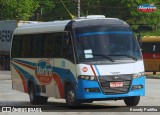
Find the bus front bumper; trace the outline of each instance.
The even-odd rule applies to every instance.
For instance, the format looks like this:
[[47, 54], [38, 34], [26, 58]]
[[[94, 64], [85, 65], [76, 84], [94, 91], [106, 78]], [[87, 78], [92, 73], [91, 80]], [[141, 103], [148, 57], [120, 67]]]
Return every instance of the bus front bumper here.
[[118, 93], [114, 94], [107, 94], [103, 93], [103, 92], [100, 87], [99, 83], [96, 81], [92, 81], [79, 79], [78, 82], [78, 87], [76, 89], [76, 99], [79, 100], [109, 100], [107, 99], [111, 100], [122, 99], [126, 97], [135, 96], [144, 96], [145, 94], [145, 76], [141, 76], [141, 77], [133, 79], [131, 83], [131, 85], [128, 92], [126, 93], [116, 94]]

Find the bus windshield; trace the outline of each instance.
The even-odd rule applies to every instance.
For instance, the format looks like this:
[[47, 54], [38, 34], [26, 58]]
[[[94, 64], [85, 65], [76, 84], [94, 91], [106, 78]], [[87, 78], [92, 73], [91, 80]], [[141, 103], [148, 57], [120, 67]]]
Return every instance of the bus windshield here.
[[75, 39], [76, 43], [77, 57], [80, 62], [86, 61], [102, 60], [106, 60], [114, 62], [114, 60], [124, 60], [128, 59], [135, 60], [135, 61], [142, 58], [139, 46], [137, 41], [133, 33], [130, 29], [129, 27], [123, 26], [87, 26], [85, 27], [79, 27], [75, 29]]

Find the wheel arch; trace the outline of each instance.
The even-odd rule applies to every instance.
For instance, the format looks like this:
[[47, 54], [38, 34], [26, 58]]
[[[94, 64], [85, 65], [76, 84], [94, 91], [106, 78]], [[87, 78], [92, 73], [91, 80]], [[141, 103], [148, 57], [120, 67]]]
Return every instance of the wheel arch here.
[[29, 79], [27, 83], [28, 92], [29, 94], [29, 89], [32, 83], [34, 86], [34, 83], [32, 79]]
[[70, 81], [65, 81], [64, 84], [64, 97], [65, 99], [66, 90], [67, 92], [67, 87], [71, 87], [74, 88], [74, 86], [72, 82]]

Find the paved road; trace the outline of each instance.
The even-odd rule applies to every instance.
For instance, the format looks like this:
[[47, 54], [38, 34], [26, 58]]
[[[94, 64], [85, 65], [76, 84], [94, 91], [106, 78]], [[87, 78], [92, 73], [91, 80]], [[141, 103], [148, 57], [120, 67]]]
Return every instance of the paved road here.
[[[49, 98], [48, 104], [43, 106], [42, 105], [38, 106], [45, 110], [46, 108], [49, 112], [50, 110], [59, 112], [58, 111], [83, 112], [96, 112], [101, 111], [101, 112], [105, 111], [113, 112], [127, 110], [131, 109], [129, 107], [125, 107], [125, 105], [123, 101], [96, 101], [91, 104], [84, 104], [80, 107], [72, 109], [67, 107], [64, 100], [63, 99], [59, 99]], [[25, 106], [38, 107], [36, 106], [30, 105], [29, 98], [29, 97], [27, 94], [12, 90], [11, 80], [7, 79], [8, 80], [2, 79], [0, 81], [0, 106]], [[142, 97], [140, 102], [138, 106], [160, 106], [160, 79], [147, 79], [146, 82], [146, 96]], [[9, 77], [9, 74], [8, 75]]]

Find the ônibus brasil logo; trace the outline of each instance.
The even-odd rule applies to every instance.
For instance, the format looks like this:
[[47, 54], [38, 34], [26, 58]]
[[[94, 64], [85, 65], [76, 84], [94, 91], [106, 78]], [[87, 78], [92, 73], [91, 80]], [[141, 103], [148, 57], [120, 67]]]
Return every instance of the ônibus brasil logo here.
[[40, 83], [45, 84], [49, 84], [51, 82], [52, 78], [52, 68], [50, 63], [44, 60], [40, 60], [37, 64], [35, 72], [37, 78]]
[[139, 5], [137, 8], [138, 11], [143, 12], [153, 12], [158, 9], [157, 8], [154, 4], [141, 4], [143, 5]]

